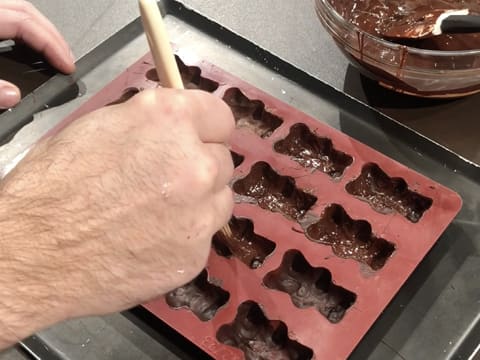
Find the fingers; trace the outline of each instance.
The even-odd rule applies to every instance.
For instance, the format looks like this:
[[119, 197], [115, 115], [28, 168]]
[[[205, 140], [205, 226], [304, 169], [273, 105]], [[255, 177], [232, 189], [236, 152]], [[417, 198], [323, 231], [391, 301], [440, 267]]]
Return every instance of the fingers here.
[[[193, 129], [197, 137], [204, 143], [228, 143], [235, 127], [235, 123], [233, 115], [230, 109], [226, 103], [217, 97], [204, 91], [196, 90], [181, 90], [162, 88], [157, 88], [143, 91], [125, 104], [133, 108], [134, 113], [138, 113], [139, 109], [148, 110], [152, 116], [160, 121], [171, 121], [175, 123], [189, 124]], [[158, 114], [162, 114], [160, 118]]]
[[223, 189], [230, 181], [233, 175], [234, 168], [232, 158], [230, 152], [224, 144], [212, 143], [205, 146], [210, 157], [214, 159], [215, 163], [215, 167], [217, 170], [217, 175], [214, 181], [214, 192]]
[[233, 210], [234, 204], [234, 199], [232, 191], [229, 187], [225, 187], [215, 194], [213, 200], [212, 204], [215, 216], [213, 226], [213, 231], [212, 236], [217, 231], [223, 228], [228, 223], [231, 218]]
[[0, 109], [7, 109], [12, 107], [16, 105], [20, 101], [21, 97], [20, 90], [14, 85], [10, 83], [0, 79]]
[[183, 107], [188, 113], [188, 118], [195, 129], [201, 141], [208, 143], [228, 143], [233, 132], [235, 125], [233, 114], [227, 104], [217, 97], [204, 91], [196, 90], [189, 90], [179, 93], [184, 98], [180, 98], [178, 106]]
[[190, 95], [193, 103], [192, 110], [197, 115], [192, 117], [194, 127], [195, 127], [201, 140], [205, 142], [228, 143], [235, 127], [235, 121], [231, 110], [224, 101], [204, 91], [192, 90], [188, 91]]
[[52, 65], [64, 73], [71, 73], [75, 70], [74, 61], [70, 49], [63, 38], [56, 29], [37, 9], [27, 2], [21, 1], [4, 0], [0, 5], [0, 22], [2, 25], [0, 28], [0, 38], [7, 39], [20, 39], [36, 50], [43, 54]]

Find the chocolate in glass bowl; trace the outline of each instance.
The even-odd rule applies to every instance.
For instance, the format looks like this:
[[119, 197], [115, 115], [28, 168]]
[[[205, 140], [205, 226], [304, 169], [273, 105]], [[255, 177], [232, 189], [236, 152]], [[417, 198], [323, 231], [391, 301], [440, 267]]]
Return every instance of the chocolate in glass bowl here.
[[322, 23], [340, 48], [354, 65], [362, 72], [384, 86], [400, 92], [425, 97], [456, 97], [468, 95], [480, 91], [480, 33], [470, 34], [452, 34], [428, 37], [423, 39], [403, 39], [381, 36], [394, 25], [403, 24], [416, 26], [423, 21], [425, 17], [440, 10], [452, 10], [469, 9], [471, 14], [480, 14], [480, 2], [476, 0], [402, 0], [316, 0], [316, 11]]
[[416, 39], [390, 37], [386, 38], [384, 34], [389, 33], [391, 28], [401, 25], [411, 28], [421, 26], [428, 23], [428, 18], [436, 18], [439, 13], [452, 10], [468, 9], [471, 14], [480, 14], [480, 2], [476, 0], [366, 0], [362, 1], [342, 0], [328, 0], [334, 9], [346, 20], [365, 32], [376, 36], [385, 38], [395, 43], [421, 49], [451, 51], [473, 50], [480, 49], [480, 33], [466, 34], [447, 34]]

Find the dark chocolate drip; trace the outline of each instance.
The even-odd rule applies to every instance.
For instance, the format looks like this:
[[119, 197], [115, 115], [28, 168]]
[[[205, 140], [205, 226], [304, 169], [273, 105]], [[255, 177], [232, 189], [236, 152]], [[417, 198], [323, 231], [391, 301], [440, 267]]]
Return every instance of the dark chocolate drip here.
[[237, 181], [233, 184], [233, 190], [238, 194], [254, 198], [260, 207], [275, 212], [279, 212], [289, 218], [296, 220], [301, 219], [305, 214], [317, 201], [316, 197], [301, 190], [296, 187], [295, 181], [292, 177], [280, 175], [273, 170], [267, 162], [258, 162], [253, 165], [249, 174], [244, 178]]
[[135, 95], [139, 93], [140, 91], [138, 88], [134, 87], [128, 87], [130, 88], [125, 89], [122, 94], [118, 99], [111, 102], [106, 105], [107, 106], [119, 104], [123, 103], [127, 101]]
[[347, 192], [369, 203], [372, 208], [381, 213], [388, 213], [394, 211], [398, 212], [410, 221], [414, 223], [418, 222], [423, 215], [432, 205], [433, 201], [429, 198], [410, 190], [404, 179], [396, 177], [390, 178], [377, 164], [369, 163], [363, 166], [361, 174], [357, 179], [347, 184], [346, 187]]
[[169, 306], [176, 309], [184, 307], [189, 309], [191, 311], [202, 321], [208, 321], [212, 319], [220, 308], [228, 302], [230, 296], [228, 292], [219, 287], [208, 282], [208, 275], [207, 270], [203, 270], [195, 279], [185, 285], [170, 292], [165, 296], [166, 301]]
[[373, 235], [370, 223], [364, 220], [353, 220], [346, 212], [342, 206], [334, 204], [326, 208], [319, 221], [309, 226], [306, 231], [307, 237], [313, 241], [323, 244], [330, 245], [334, 254], [340, 257], [354, 259], [369, 266], [374, 270], [382, 268], [387, 260], [395, 250], [395, 246], [386, 240]]
[[332, 323], [338, 323], [344, 316], [346, 310], [352, 306], [356, 299], [356, 294], [334, 284], [329, 270], [322, 267], [316, 268], [312, 267], [300, 252], [296, 250], [291, 250], [286, 252], [279, 268], [267, 274], [264, 279], [264, 284], [269, 288], [285, 292], [291, 296], [293, 304], [299, 308], [303, 308], [314, 307]]
[[334, 149], [333, 144], [331, 139], [317, 136], [303, 123], [297, 123], [291, 127], [289, 134], [286, 138], [275, 143], [274, 148], [276, 152], [290, 156], [295, 161], [307, 168], [317, 169], [335, 178], [342, 176], [346, 167], [352, 164], [353, 158], [343, 152]]
[[[213, 80], [201, 76], [201, 69], [196, 66], [189, 66], [185, 65], [181, 59], [176, 55], [175, 57], [185, 89], [197, 89], [209, 92], [213, 92], [217, 90], [219, 86], [219, 83]], [[153, 69], [148, 70], [145, 76], [149, 80], [159, 82], [158, 74], [155, 68], [151, 68]]]
[[231, 237], [224, 231], [220, 231], [215, 234], [213, 238], [213, 246], [215, 250], [220, 256], [229, 257], [234, 256], [251, 268], [255, 269], [261, 266], [265, 260], [275, 249], [275, 243], [265, 238], [254, 233], [254, 229], [253, 222], [248, 219], [232, 217], [229, 223], [229, 227], [231, 231]]
[[[388, 39], [401, 44], [423, 49], [451, 51], [480, 49], [480, 33], [472, 34], [447, 34], [421, 39], [410, 39], [404, 40], [394, 38], [410, 31], [413, 35], [421, 31], [427, 31], [432, 25], [429, 20], [437, 17], [439, 12], [443, 12], [447, 10], [456, 10], [469, 9], [471, 14], [480, 14], [480, 2], [476, 0], [368, 0], [361, 1], [340, 0], [328, 0], [337, 12], [346, 20], [368, 33], [381, 37], [385, 34], [389, 34]], [[393, 28], [397, 29], [392, 33]]]
[[223, 99], [231, 108], [235, 118], [237, 127], [240, 128], [247, 128], [263, 138], [268, 137], [283, 123], [283, 120], [277, 116], [267, 111], [263, 102], [259, 100], [251, 100], [247, 97], [237, 88], [230, 88], [225, 93]]
[[252, 301], [246, 301], [239, 306], [237, 314], [234, 321], [230, 324], [224, 325], [218, 330], [217, 335], [218, 341], [227, 345], [238, 348], [243, 351], [246, 360], [309, 360], [313, 358], [313, 351], [309, 348], [289, 338], [287, 325], [281, 321], [268, 319], [258, 304]]
[[241, 165], [243, 162], [245, 158], [244, 156], [233, 151], [231, 151], [232, 160], [235, 168]]

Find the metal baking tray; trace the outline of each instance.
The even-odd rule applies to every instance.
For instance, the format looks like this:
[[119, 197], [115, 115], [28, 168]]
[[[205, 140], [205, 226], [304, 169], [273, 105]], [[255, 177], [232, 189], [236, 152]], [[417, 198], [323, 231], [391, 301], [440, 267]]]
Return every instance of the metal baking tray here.
[[[417, 174], [318, 121], [266, 94], [208, 62], [203, 61], [189, 51], [188, 45], [178, 49], [178, 55], [186, 64], [180, 67], [187, 75], [195, 65], [205, 81], [193, 80], [190, 86], [202, 85], [217, 96], [228, 96], [231, 101], [238, 102], [239, 90], [249, 98], [264, 102], [268, 120], [277, 115], [275, 126], [263, 138], [250, 129], [237, 129], [231, 141], [232, 149], [244, 157], [233, 179], [245, 176], [254, 162], [267, 161], [275, 169], [294, 178], [296, 185], [315, 195], [314, 204], [305, 216], [297, 214], [298, 225], [279, 214], [273, 214], [249, 203], [237, 204], [234, 210], [235, 216], [251, 219], [256, 233], [269, 239], [275, 248], [264, 262], [257, 259], [254, 269], [233, 259], [226, 260], [213, 251], [207, 266], [209, 280], [228, 292], [228, 300], [209, 321], [202, 322], [190, 311], [169, 308], [163, 298], [151, 302], [146, 308], [214, 357], [230, 359], [241, 357], [241, 353], [216, 341], [216, 332], [222, 325], [232, 321], [238, 306], [245, 301], [257, 301], [269, 315], [284, 322], [292, 338], [311, 349], [317, 358], [344, 359], [353, 349], [431, 247], [460, 210], [462, 202], [455, 193]], [[336, 282], [355, 292], [357, 299], [343, 319], [340, 311], [327, 320], [314, 311], [295, 308], [287, 296], [278, 294], [262, 285], [262, 278], [277, 265], [290, 248], [300, 252], [318, 266], [326, 267]], [[331, 251], [329, 246], [319, 246], [307, 240], [299, 226], [304, 229], [313, 221], [332, 203], [343, 204], [350, 216], [368, 221], [376, 235], [393, 242], [394, 252], [391, 257], [376, 258], [376, 265], [358, 267], [357, 261], [341, 259]], [[402, 177], [414, 190], [434, 201], [420, 220], [378, 213], [345, 192], [346, 184], [357, 177], [366, 161], [378, 164], [387, 173]], [[352, 163], [333, 180], [329, 175], [300, 167], [288, 157], [274, 152], [274, 143], [286, 137], [294, 123], [299, 123], [332, 140], [334, 147], [349, 154]], [[111, 103], [124, 100], [128, 89], [143, 89], [158, 85], [151, 80], [152, 60], [149, 54], [142, 57], [62, 122], [62, 126], [84, 114]], [[184, 302], [184, 290], [178, 290], [166, 297]], [[299, 291], [301, 298], [310, 292]], [[201, 301], [194, 295], [194, 305]], [[348, 302], [348, 296], [344, 292], [343, 299]], [[249, 248], [248, 253], [256, 252], [253, 248]], [[320, 334], [323, 341], [317, 341]]]
[[[179, 46], [185, 45], [193, 48], [199, 56], [217, 65], [277, 98], [334, 127], [407, 166], [458, 192], [465, 201], [461, 212], [400, 291], [351, 356], [352, 359], [364, 359], [469, 358], [476, 349], [480, 333], [480, 293], [478, 277], [480, 273], [479, 190], [480, 175], [476, 166], [422, 136], [338, 91], [258, 45], [253, 38], [247, 39], [231, 31], [225, 26], [175, 0], [162, 0], [160, 4], [165, 14], [172, 40]], [[130, 53], [130, 58], [110, 56], [123, 47], [133, 44], [142, 31], [140, 22], [136, 20], [79, 61], [77, 74], [73, 77], [56, 76], [24, 99], [23, 103], [13, 111], [0, 115], [0, 136], [7, 136], [53, 98], [58, 97], [79, 80], [86, 82], [90, 72], [101, 64], [128, 66], [145, 52]], [[153, 338], [161, 342], [181, 358], [200, 358], [198, 351], [161, 322], [137, 308], [124, 314]], [[37, 339], [65, 358], [83, 358], [81, 350], [71, 344], [76, 332], [65, 334], [61, 340], [54, 336], [60, 332], [54, 328], [38, 334]], [[102, 341], [102, 331], [97, 331], [98, 343]], [[96, 79], [106, 84], [111, 79]], [[211, 5], [206, 1], [202, 9]]]
[[[0, 44], [0, 77], [2, 80], [11, 81], [15, 80], [20, 90], [21, 94], [28, 94], [50, 79], [55, 73], [42, 56], [22, 44], [15, 44], [13, 41], [8, 43], [4, 42]], [[0, 109], [0, 114], [5, 111]]]

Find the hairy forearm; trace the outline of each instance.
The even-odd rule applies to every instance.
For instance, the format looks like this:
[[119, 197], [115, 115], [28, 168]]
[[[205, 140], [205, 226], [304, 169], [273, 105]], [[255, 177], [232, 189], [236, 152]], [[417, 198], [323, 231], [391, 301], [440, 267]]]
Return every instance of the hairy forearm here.
[[22, 199], [6, 195], [0, 198], [0, 340], [0, 348], [5, 348], [41, 329], [50, 325], [68, 316], [64, 302], [69, 300], [61, 297], [56, 288], [59, 281], [53, 275], [60, 272], [59, 265], [54, 259], [53, 238], [50, 246], [39, 240], [49, 236], [50, 226], [43, 221], [41, 215], [34, 210], [36, 204], [30, 204]]
[[192, 280], [205, 266], [210, 252], [212, 235], [230, 219], [233, 206], [233, 195], [228, 183], [234, 171], [230, 152], [224, 144], [229, 142], [235, 123], [231, 110], [221, 99], [201, 91], [181, 91], [169, 89], [151, 89], [142, 91], [126, 103], [100, 109], [74, 121], [53, 136], [37, 144], [0, 184], [0, 347], [5, 347], [45, 327], [69, 318], [102, 314], [122, 310], [155, 298]]

